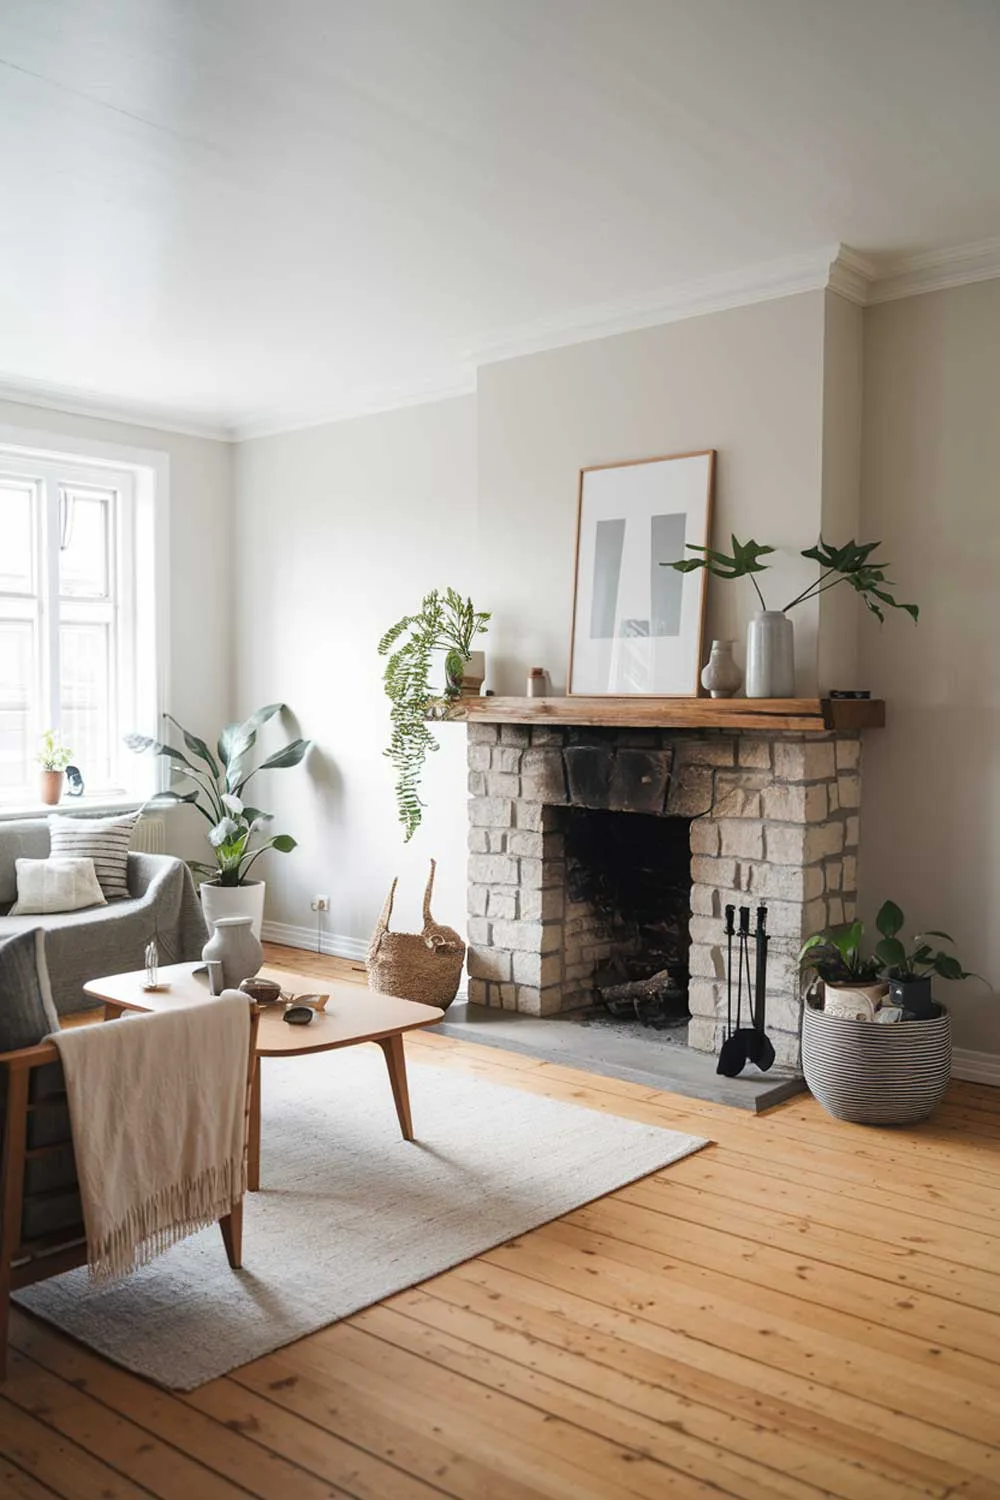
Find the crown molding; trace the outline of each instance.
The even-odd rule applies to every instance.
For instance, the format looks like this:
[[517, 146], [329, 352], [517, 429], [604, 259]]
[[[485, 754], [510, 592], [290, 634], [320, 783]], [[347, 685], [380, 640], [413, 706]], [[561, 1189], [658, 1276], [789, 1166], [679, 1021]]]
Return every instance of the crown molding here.
[[106, 397], [76, 389], [0, 376], [0, 402], [8, 402], [77, 416], [218, 441], [231, 441], [233, 430], [223, 422], [167, 406], [147, 405], [113, 397]]
[[477, 376], [474, 364], [465, 362], [409, 383], [363, 388], [338, 402], [244, 417], [235, 421], [229, 432], [234, 441], [244, 441], [299, 431], [341, 421], [474, 395], [477, 389]]
[[921, 253], [891, 257], [879, 257], [874, 263], [874, 273], [867, 300], [870, 305], [993, 279], [1000, 277], [1000, 239], [994, 238], [958, 246]]

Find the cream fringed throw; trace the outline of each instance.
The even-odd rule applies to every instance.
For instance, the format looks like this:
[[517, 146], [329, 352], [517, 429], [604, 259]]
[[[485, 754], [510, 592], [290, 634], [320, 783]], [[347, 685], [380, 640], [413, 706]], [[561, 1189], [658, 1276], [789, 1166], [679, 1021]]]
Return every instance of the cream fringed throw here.
[[218, 999], [180, 1010], [70, 1029], [52, 1035], [63, 1063], [92, 1281], [109, 1281], [126, 1275], [189, 1235], [230, 1212], [245, 1189], [244, 1136], [250, 1009], [246, 995], [230, 991]]

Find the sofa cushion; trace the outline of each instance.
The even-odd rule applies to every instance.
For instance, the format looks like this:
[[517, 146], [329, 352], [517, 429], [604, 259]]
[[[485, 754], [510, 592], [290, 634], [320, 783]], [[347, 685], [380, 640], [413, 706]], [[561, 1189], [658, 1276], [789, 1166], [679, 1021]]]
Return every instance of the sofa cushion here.
[[17, 896], [15, 862], [18, 857], [38, 859], [46, 858], [50, 852], [49, 830], [47, 820], [43, 819], [0, 819], [0, 910], [14, 902]]
[[52, 999], [45, 959], [44, 934], [36, 925], [0, 941], [0, 1052], [17, 1050], [35, 1045], [60, 1026]]
[[129, 894], [127, 878], [128, 850], [139, 812], [135, 812], [120, 816], [100, 818], [52, 815], [49, 819], [51, 852], [53, 856], [88, 857], [93, 860], [100, 885], [108, 901], [127, 898]]
[[15, 916], [65, 913], [107, 904], [91, 858], [63, 858], [56, 856], [42, 860], [16, 859], [18, 898], [10, 913]]

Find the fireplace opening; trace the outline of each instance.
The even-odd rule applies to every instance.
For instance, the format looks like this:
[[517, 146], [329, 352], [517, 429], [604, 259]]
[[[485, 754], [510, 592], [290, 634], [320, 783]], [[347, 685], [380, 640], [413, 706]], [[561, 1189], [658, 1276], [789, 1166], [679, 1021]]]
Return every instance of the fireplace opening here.
[[691, 890], [690, 819], [570, 807], [562, 810], [566, 865], [564, 1007], [590, 1006], [620, 1018], [632, 1018], [660, 1029], [684, 1026], [689, 1018], [688, 1002]]

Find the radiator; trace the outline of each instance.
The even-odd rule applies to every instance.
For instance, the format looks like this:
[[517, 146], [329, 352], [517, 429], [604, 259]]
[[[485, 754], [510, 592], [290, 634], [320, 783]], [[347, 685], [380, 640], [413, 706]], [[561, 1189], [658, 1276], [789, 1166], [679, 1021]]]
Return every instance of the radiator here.
[[136, 852], [160, 854], [165, 853], [166, 839], [166, 824], [163, 816], [142, 816], [136, 823], [130, 847]]

